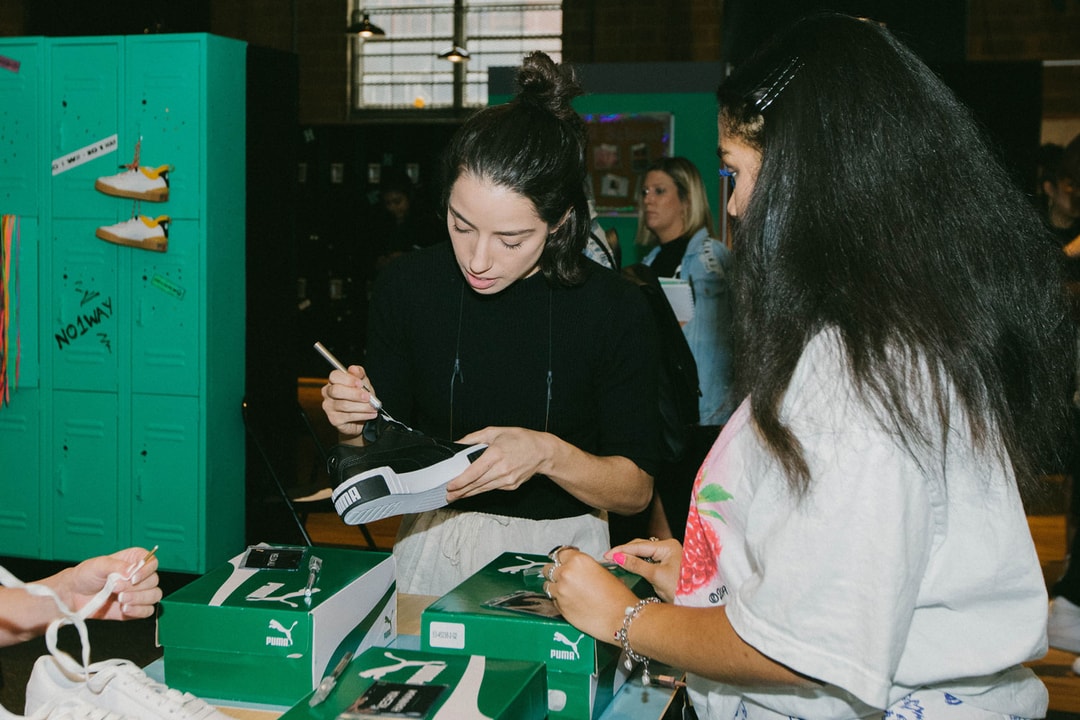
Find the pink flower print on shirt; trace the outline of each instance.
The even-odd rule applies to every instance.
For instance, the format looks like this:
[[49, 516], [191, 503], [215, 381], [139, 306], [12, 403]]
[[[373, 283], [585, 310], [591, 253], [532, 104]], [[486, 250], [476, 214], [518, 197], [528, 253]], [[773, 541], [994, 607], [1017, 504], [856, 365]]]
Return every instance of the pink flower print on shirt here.
[[692, 502], [690, 506], [684, 538], [682, 562], [676, 596], [688, 597], [704, 586], [714, 583], [719, 573], [719, 559], [722, 546], [715, 527], [717, 519], [723, 525], [728, 524], [719, 506], [735, 497], [718, 483], [708, 481], [708, 474], [712, 469], [714, 478], [723, 476], [724, 463], [722, 459], [734, 437], [744, 429], [750, 417], [749, 403], [748, 399], [742, 402], [730, 418], [703, 462], [695, 479]]
[[717, 574], [717, 560], [722, 549], [721, 543], [710, 523], [704, 516], [714, 517], [727, 524], [720, 511], [709, 508], [733, 498], [720, 484], [704, 484], [704, 469], [698, 479], [698, 490], [689, 512], [684, 540], [682, 561], [679, 581], [676, 594], [680, 596], [688, 595], [713, 581]]
[[676, 596], [685, 596], [710, 583], [718, 572], [712, 548], [719, 550], [719, 543], [712, 528], [702, 521], [696, 508], [692, 507], [688, 516], [679, 581], [676, 591]]

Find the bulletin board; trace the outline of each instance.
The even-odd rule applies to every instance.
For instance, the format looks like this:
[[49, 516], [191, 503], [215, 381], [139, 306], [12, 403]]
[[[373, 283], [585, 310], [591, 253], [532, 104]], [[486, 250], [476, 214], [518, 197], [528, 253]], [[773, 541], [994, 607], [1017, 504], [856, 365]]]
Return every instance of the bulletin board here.
[[656, 159], [670, 155], [672, 146], [673, 114], [666, 112], [583, 114], [588, 132], [588, 154], [587, 163], [596, 210], [601, 213], [636, 214], [642, 179], [648, 166]]

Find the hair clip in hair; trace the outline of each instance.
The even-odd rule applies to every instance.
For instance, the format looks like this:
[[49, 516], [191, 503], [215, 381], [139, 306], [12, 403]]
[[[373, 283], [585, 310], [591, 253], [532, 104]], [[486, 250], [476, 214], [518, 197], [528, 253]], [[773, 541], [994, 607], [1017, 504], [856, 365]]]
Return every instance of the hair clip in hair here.
[[753, 99], [751, 103], [754, 110], [759, 114], [769, 107], [788, 85], [803, 65], [799, 58], [795, 55], [785, 65], [776, 67], [763, 81], [760, 87], [747, 95]]

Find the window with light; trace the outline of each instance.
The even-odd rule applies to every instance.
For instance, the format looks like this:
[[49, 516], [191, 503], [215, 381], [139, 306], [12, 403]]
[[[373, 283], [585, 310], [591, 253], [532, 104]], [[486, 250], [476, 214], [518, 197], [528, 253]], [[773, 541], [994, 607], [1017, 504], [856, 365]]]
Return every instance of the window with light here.
[[[544, 51], [557, 61], [561, 61], [562, 3], [549, 0], [527, 0], [515, 3], [492, 0], [449, 1], [445, 0], [354, 0], [351, 16], [354, 22], [365, 15], [384, 35], [365, 38], [354, 35], [350, 41], [352, 97], [353, 110], [413, 110], [484, 106], [487, 102], [487, 77], [489, 66], [519, 66], [524, 55], [535, 50]], [[446, 59], [452, 50], [463, 51], [467, 58], [456, 62]]]

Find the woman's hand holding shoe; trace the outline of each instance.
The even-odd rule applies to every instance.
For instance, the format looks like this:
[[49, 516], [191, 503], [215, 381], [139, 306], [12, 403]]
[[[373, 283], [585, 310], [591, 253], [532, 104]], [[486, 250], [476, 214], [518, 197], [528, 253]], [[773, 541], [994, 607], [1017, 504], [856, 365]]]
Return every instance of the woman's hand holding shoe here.
[[550, 435], [517, 427], [488, 427], [467, 435], [457, 441], [464, 445], [487, 444], [487, 449], [464, 472], [447, 485], [447, 497], [449, 502], [494, 490], [515, 490], [536, 474], [545, 472], [544, 463], [551, 456]]

